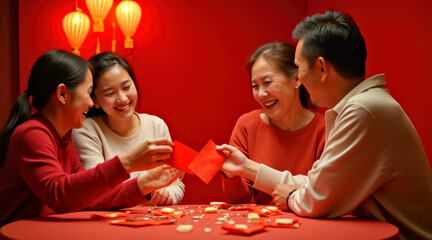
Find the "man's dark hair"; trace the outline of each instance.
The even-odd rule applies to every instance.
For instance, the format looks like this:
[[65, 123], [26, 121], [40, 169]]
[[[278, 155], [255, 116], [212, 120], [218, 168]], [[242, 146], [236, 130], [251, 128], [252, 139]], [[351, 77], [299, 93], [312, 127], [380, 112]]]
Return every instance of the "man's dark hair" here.
[[307, 59], [309, 67], [312, 67], [318, 57], [322, 57], [331, 63], [332, 65], [341, 76], [347, 79], [361, 77], [365, 77], [365, 64], [367, 52], [364, 39], [359, 30], [352, 17], [346, 14], [332, 10], [320, 14], [315, 14], [306, 18], [305, 20], [297, 25], [293, 32], [293, 39], [298, 40], [303, 39], [303, 44], [301, 54]]

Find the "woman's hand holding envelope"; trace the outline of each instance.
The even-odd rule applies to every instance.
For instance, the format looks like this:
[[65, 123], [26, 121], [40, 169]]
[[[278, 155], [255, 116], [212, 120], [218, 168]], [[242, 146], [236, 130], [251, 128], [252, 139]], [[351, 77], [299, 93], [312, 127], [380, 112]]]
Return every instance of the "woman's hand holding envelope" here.
[[244, 177], [253, 181], [254, 181], [259, 167], [259, 163], [253, 161], [247, 158], [241, 151], [234, 147], [226, 144], [216, 147], [217, 150], [223, 152], [227, 157], [227, 158], [221, 169], [224, 173], [226, 177], [231, 178], [235, 176], [239, 176]]

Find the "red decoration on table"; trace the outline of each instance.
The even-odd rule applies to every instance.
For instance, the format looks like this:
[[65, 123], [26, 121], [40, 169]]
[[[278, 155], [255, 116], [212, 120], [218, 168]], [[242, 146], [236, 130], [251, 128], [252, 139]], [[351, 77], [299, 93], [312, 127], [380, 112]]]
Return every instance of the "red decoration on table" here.
[[262, 212], [263, 209], [267, 207], [268, 206], [259, 206], [257, 207], [250, 207], [249, 210], [250, 213], [256, 213], [260, 215], [261, 216], [270, 216], [281, 215], [283, 214], [281, 210], [279, 209], [273, 211], [265, 212], [267, 213]]
[[268, 222], [262, 221], [259, 223], [265, 226], [265, 227], [269, 227], [286, 228], [297, 228], [301, 225], [300, 224], [298, 219], [294, 219], [292, 224], [278, 224], [274, 222]]
[[227, 157], [222, 153], [216, 150], [216, 145], [211, 139], [202, 150], [198, 155], [192, 162], [189, 166], [189, 169], [193, 171], [201, 180], [208, 184], [220, 169], [225, 161]]
[[217, 209], [228, 209], [230, 205], [224, 202], [210, 202], [210, 203], [211, 206], [215, 206], [219, 208]]
[[235, 205], [230, 207], [229, 210], [234, 211], [246, 211], [253, 210], [254, 207], [258, 207], [257, 206], [256, 204], [243, 204], [241, 205]]
[[235, 227], [235, 225], [224, 224], [223, 226], [222, 224], [222, 229], [226, 230], [230, 233], [237, 234], [245, 235], [249, 235], [263, 231], [265, 228], [265, 226], [261, 224], [259, 224], [247, 225], [247, 229], [240, 229]]
[[165, 162], [166, 164], [185, 172], [192, 175], [195, 174], [188, 168], [191, 162], [195, 159], [198, 154], [198, 152], [187, 146], [177, 141], [174, 141], [174, 144], [173, 151], [170, 156]]
[[94, 213], [90, 214], [90, 217], [95, 219], [102, 218], [108, 219], [113, 218], [126, 217], [130, 215], [129, 213], [121, 212], [102, 212], [98, 213]]
[[172, 218], [181, 218], [182, 216], [186, 216], [185, 212], [181, 210], [179, 211], [175, 211], [172, 213], [164, 213], [160, 210], [162, 209], [155, 209], [151, 211], [155, 216], [166, 216]]

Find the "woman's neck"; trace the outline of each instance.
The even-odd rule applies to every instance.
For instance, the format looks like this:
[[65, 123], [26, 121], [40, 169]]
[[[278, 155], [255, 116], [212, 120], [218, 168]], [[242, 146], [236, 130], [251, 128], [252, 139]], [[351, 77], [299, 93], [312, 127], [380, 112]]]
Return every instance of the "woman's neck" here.
[[63, 114], [58, 114], [58, 111], [54, 108], [48, 104], [44, 108], [39, 111], [40, 114], [50, 121], [50, 122], [56, 130], [58, 134], [62, 137], [66, 135], [67, 132], [71, 130], [70, 126], [68, 126], [68, 121], [62, 118]]
[[105, 124], [114, 132], [118, 135], [122, 137], [126, 137], [130, 136], [136, 132], [137, 132], [140, 126], [140, 120], [138, 115], [137, 114], [133, 114], [130, 118], [124, 119], [117, 119], [107, 116], [109, 115], [104, 115], [102, 118]]
[[264, 112], [260, 117], [264, 120], [263, 121], [270, 125], [274, 126], [284, 131], [288, 132], [292, 132], [300, 129], [304, 127], [310, 123], [314, 117], [315, 115], [313, 112], [306, 108], [302, 107], [300, 107], [286, 115], [282, 118], [278, 120], [274, 120], [269, 118]]

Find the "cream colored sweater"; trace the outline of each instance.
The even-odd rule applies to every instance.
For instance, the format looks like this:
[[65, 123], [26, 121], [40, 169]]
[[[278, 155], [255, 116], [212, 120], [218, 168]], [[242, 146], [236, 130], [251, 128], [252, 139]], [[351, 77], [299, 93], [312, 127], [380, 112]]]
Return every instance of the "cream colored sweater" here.
[[[399, 104], [392, 98], [385, 86], [384, 75], [377, 75], [363, 81], [348, 93], [333, 109], [329, 109], [325, 114], [326, 122], [326, 143], [320, 159], [316, 161], [307, 175], [294, 176], [289, 172], [277, 173], [280, 183], [293, 184], [303, 183], [299, 190], [293, 193], [289, 199], [289, 208], [300, 216], [311, 217], [325, 217], [332, 218], [351, 213], [360, 216], [373, 218], [394, 224], [399, 228], [401, 239], [432, 239], [432, 174], [428, 160], [419, 137], [414, 126]], [[271, 175], [271, 169], [267, 168], [266, 173]]]
[[[171, 139], [168, 128], [163, 120], [156, 116], [145, 114], [138, 114], [140, 121], [140, 126], [137, 132], [127, 137], [121, 137], [111, 130], [103, 121], [101, 116], [96, 116], [85, 120], [82, 128], [72, 130], [72, 141], [77, 149], [80, 159], [85, 169], [93, 168], [107, 160], [111, 159], [115, 156], [128, 151], [139, 144], [147, 140], [163, 137]], [[173, 204], [177, 204], [183, 199], [185, 186], [178, 178], [175, 182], [165, 188], [169, 193], [173, 200]], [[130, 178], [135, 178], [146, 173], [146, 171], [140, 171], [130, 173]]]

